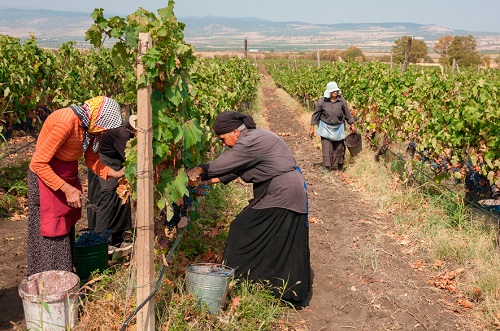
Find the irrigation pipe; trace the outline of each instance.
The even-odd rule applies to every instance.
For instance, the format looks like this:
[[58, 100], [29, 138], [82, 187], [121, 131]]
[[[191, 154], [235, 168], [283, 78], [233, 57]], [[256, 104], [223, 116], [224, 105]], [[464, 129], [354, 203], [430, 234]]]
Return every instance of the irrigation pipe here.
[[[137, 307], [123, 323], [120, 331], [124, 331], [128, 324], [143, 307], [151, 298], [155, 295], [159, 288], [166, 269], [166, 265], [164, 264], [161, 270], [156, 284], [153, 290], [143, 302], [139, 305]], [[189, 215], [187, 218], [188, 220], [186, 225], [182, 229], [177, 237], [166, 258], [165, 259], [165, 263], [170, 259], [178, 244], [190, 221]]]
[[[476, 202], [472, 201], [465, 197], [464, 200], [470, 204], [472, 206], [485, 214], [486, 214], [496, 220], [498, 225], [500, 226], [500, 217], [493, 212], [487, 209], [486, 209]], [[419, 169], [417, 168], [416, 170], [429, 180], [435, 183], [434, 179]], [[406, 162], [402, 156], [388, 149], [389, 152], [393, 155], [400, 159], [401, 161]], [[451, 189], [441, 184], [437, 183], [435, 184], [439, 186], [437, 187], [443, 188], [450, 192], [454, 194], [456, 193]]]

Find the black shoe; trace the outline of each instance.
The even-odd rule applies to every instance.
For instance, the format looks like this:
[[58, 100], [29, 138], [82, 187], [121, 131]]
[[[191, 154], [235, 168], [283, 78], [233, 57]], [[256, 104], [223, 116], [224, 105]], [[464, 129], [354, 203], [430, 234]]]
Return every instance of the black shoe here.
[[304, 308], [309, 306], [309, 297], [307, 297], [299, 301], [298, 300], [290, 299], [284, 299], [282, 300], [292, 305], [296, 310], [300, 310]]

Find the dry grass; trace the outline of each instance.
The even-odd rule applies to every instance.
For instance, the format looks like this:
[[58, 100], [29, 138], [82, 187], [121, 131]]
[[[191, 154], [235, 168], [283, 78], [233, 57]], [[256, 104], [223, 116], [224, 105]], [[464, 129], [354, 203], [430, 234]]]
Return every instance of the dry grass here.
[[76, 331], [91, 330], [101, 331], [110, 330], [120, 330], [123, 320], [134, 311], [135, 297], [126, 294], [132, 292], [127, 288], [127, 284], [131, 284], [130, 273], [130, 266], [127, 268], [120, 268], [117, 273], [111, 276], [107, 275], [98, 276], [82, 287], [81, 292], [86, 296], [83, 300], [83, 309], [80, 315], [80, 320], [74, 330]]
[[500, 328], [500, 256], [496, 240], [498, 226], [495, 222], [465, 206], [461, 198], [457, 195], [444, 193], [442, 195], [430, 194], [427, 186], [436, 184], [409, 185], [397, 174], [390, 173], [382, 162], [378, 163], [374, 161], [375, 153], [365, 149], [348, 168], [347, 173], [354, 181], [353, 185], [382, 210], [394, 216], [394, 225], [400, 235], [404, 236], [415, 250], [427, 256], [428, 263], [438, 270], [464, 268], [465, 272], [461, 276], [456, 295], [480, 316], [484, 323], [493, 330]]

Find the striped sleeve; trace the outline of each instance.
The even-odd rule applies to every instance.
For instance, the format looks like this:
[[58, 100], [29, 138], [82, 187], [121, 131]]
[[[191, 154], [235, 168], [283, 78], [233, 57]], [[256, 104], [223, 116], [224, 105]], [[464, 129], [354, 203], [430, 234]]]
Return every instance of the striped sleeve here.
[[36, 151], [34, 154], [30, 164], [30, 169], [41, 178], [43, 182], [53, 190], [57, 190], [64, 184], [64, 180], [55, 173], [50, 166], [49, 163], [60, 148], [67, 140], [71, 132], [71, 126], [64, 122], [60, 122], [54, 124], [50, 130], [46, 134], [43, 140], [39, 140], [36, 147]]
[[108, 174], [108, 172], [111, 168], [103, 164], [99, 159], [99, 153], [95, 153], [92, 151], [92, 147], [90, 146], [84, 155], [86, 165], [90, 169], [97, 175], [102, 178], [107, 180], [109, 179]]

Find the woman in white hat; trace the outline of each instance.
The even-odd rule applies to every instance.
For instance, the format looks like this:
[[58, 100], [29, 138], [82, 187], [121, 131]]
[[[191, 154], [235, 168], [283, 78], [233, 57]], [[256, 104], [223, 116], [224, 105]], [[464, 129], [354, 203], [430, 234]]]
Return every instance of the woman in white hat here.
[[344, 142], [345, 136], [345, 131], [344, 122], [347, 121], [352, 132], [356, 131], [354, 124], [355, 120], [350, 113], [346, 100], [341, 95], [341, 91], [336, 82], [332, 81], [327, 84], [324, 94], [319, 100], [312, 115], [311, 119], [309, 135], [312, 138], [314, 134], [314, 126], [318, 125], [317, 133], [321, 136], [322, 154], [323, 159], [322, 163], [325, 170], [337, 170], [342, 171], [345, 160], [345, 146]]

